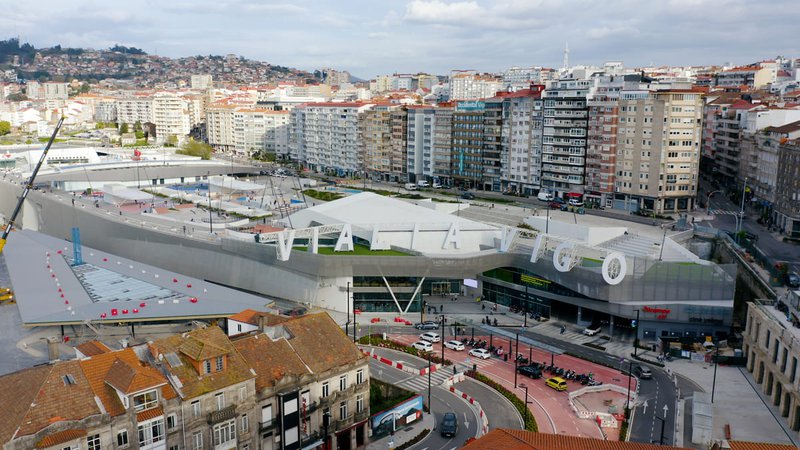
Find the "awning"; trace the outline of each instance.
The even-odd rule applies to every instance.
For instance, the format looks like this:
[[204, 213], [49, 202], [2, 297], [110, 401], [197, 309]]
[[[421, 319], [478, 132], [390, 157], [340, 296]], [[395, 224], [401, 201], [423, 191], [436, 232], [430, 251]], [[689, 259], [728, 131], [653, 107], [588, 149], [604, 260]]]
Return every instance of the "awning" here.
[[581, 197], [583, 194], [571, 192], [566, 194], [567, 197]]

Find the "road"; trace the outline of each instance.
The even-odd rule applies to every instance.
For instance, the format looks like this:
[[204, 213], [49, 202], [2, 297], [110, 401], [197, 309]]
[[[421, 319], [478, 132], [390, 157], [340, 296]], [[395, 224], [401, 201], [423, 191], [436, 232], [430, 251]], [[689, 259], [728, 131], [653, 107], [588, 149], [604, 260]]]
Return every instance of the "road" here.
[[[452, 438], [444, 438], [437, 432], [432, 433], [419, 445], [423, 445], [429, 450], [442, 450], [462, 447], [467, 439], [477, 436], [478, 428], [478, 420], [475, 410], [462, 399], [451, 393], [446, 389], [437, 385], [442, 383], [442, 375], [446, 378], [448, 374], [440, 372], [432, 374], [431, 391], [431, 410], [434, 415], [437, 426], [441, 422], [444, 412], [454, 412], [459, 419], [459, 427], [458, 434]], [[374, 359], [370, 359], [370, 372], [371, 376], [381, 381], [402, 387], [409, 390], [423, 394], [427, 401], [427, 377], [416, 375], [393, 368]], [[422, 361], [410, 361], [418, 359], [407, 354], [386, 349], [380, 349], [381, 353], [395, 360], [401, 360], [422, 366]], [[437, 374], [435, 382], [433, 378], [433, 374]]]

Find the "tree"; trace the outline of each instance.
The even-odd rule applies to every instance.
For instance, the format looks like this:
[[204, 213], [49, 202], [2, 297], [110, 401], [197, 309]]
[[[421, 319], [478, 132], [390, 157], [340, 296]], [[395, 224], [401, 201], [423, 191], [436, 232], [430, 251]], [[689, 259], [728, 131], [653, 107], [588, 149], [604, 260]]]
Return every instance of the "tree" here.
[[137, 120], [134, 124], [134, 131], [137, 132], [141, 132], [142, 130], [142, 126], [141, 121]]
[[6, 121], [0, 121], [0, 136], [2, 136], [10, 133], [11, 129], [11, 126], [10, 122]]
[[176, 151], [177, 154], [182, 154], [186, 155], [199, 157], [204, 160], [210, 160], [213, 149], [210, 145], [191, 139], [185, 143], [182, 148]]
[[124, 134], [129, 132], [129, 128], [127, 123], [122, 123], [120, 127], [120, 134]]

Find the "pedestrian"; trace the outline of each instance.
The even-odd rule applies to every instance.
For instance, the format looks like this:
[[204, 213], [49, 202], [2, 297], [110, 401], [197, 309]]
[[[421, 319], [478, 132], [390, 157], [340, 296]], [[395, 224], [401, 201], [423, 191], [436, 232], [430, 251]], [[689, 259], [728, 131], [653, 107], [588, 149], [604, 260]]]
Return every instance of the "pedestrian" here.
[[72, 198], [72, 203], [73, 207], [75, 204], [75, 200], [76, 199]]
[[440, 305], [440, 309], [439, 311], [440, 313], [443, 312], [443, 305], [444, 304]]
[[483, 304], [481, 306], [483, 311], [484, 309], [485, 311], [485, 304]]
[[493, 324], [495, 327], [499, 325], [498, 324], [497, 318], [494, 318]]

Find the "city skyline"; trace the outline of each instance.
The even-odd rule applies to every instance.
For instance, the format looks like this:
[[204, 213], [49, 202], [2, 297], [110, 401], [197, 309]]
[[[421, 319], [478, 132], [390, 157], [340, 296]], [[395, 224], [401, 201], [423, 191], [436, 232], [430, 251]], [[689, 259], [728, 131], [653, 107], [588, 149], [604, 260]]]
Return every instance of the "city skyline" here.
[[742, 64], [773, 57], [800, 53], [800, 47], [788, 38], [797, 14], [791, 2], [783, 0], [764, 1], [756, 10], [748, 2], [736, 0], [672, 0], [643, 8], [631, 1], [600, 2], [484, 1], [396, 0], [374, 4], [360, 0], [335, 6], [312, 0], [294, 2], [237, 0], [157, 3], [150, 0], [132, 2], [127, 9], [81, 1], [67, 5], [47, 0], [35, 4], [9, 5], [0, 21], [2, 28], [39, 48], [51, 46], [105, 48], [118, 44], [141, 48], [149, 53], [172, 57], [214, 54], [231, 54], [310, 71], [329, 66], [365, 79], [388, 73], [422, 72], [445, 74], [454, 68], [496, 72], [512, 66], [562, 67], [564, 46], [569, 43], [571, 64], [599, 65], [606, 61], [623, 61], [626, 66]]

